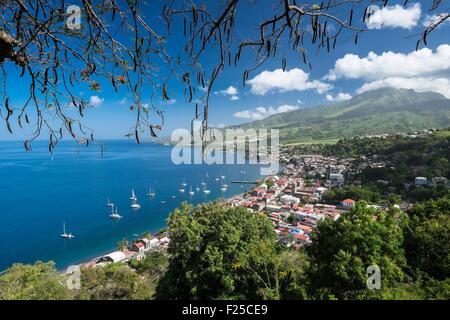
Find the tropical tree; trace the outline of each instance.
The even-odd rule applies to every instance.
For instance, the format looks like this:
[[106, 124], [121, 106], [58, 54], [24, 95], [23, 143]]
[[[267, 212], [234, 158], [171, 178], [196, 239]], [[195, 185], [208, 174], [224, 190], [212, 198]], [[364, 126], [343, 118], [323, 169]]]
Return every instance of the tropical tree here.
[[433, 200], [417, 205], [408, 212], [410, 219], [404, 229], [406, 254], [409, 266], [415, 271], [437, 280], [443, 280], [448, 279], [450, 270], [450, 198], [446, 197], [441, 199]]
[[222, 203], [215, 203], [198, 206], [194, 208], [186, 204], [172, 213], [168, 221], [170, 242], [169, 251], [169, 268], [159, 285], [156, 296], [160, 298], [185, 299], [249, 298], [279, 298], [279, 288], [276, 279], [276, 268], [275, 233], [269, 220], [263, 215], [250, 213], [247, 209], [238, 207], [229, 207]]
[[93, 300], [114, 300], [151, 299], [154, 291], [154, 286], [152, 282], [145, 278], [141, 277], [127, 266], [122, 264], [112, 264], [105, 267], [95, 268], [82, 268], [81, 273], [81, 288], [78, 290], [74, 290], [74, 299]]
[[122, 251], [128, 248], [129, 246], [129, 241], [125, 238], [121, 240], [117, 243], [117, 249], [120, 251]]
[[57, 273], [53, 262], [37, 262], [33, 265], [15, 264], [0, 276], [0, 300], [56, 300], [69, 299], [71, 296], [64, 282], [64, 277]]
[[315, 289], [319, 295], [323, 293], [325, 297], [349, 298], [364, 297], [381, 297], [375, 292], [367, 289], [367, 281], [368, 277], [366, 273], [369, 266], [379, 266], [381, 273], [381, 289], [386, 288], [404, 279], [403, 269], [406, 264], [403, 249], [403, 236], [401, 228], [393, 213], [378, 212], [360, 203], [349, 212], [344, 214], [336, 221], [327, 218], [319, 224], [312, 237], [312, 244], [307, 248], [313, 266], [312, 277]]

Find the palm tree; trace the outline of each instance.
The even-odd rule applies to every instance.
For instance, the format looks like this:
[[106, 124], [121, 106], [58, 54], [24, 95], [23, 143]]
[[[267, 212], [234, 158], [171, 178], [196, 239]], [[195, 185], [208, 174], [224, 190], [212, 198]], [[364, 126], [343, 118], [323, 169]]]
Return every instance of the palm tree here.
[[117, 246], [118, 250], [122, 251], [128, 248], [129, 244], [129, 241], [125, 238], [121, 240], [117, 243]]

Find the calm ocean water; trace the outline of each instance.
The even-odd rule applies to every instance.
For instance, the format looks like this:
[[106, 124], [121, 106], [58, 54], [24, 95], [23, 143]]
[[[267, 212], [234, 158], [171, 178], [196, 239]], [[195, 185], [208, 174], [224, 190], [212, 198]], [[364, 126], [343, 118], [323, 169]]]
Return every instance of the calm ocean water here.
[[[123, 238], [133, 239], [133, 235], [147, 231], [156, 232], [165, 226], [168, 214], [182, 202], [187, 201], [197, 204], [223, 197], [227, 198], [251, 188], [251, 185], [230, 184], [232, 180], [255, 180], [261, 178], [259, 165], [174, 165], [170, 160], [171, 147], [153, 144], [136, 144], [130, 141], [106, 141], [107, 150], [102, 159], [99, 149], [95, 147], [80, 147], [79, 152], [72, 142], [59, 143], [53, 156], [48, 153], [46, 144], [39, 142], [33, 144], [33, 151], [26, 154], [20, 142], [0, 142], [0, 271], [16, 262], [31, 263], [38, 261], [54, 260], [60, 268], [92, 258], [115, 249], [116, 243]], [[109, 218], [110, 209], [106, 205], [108, 196], [116, 204], [123, 219], [115, 222]], [[200, 187], [203, 180], [212, 193], [196, 192], [195, 196], [188, 196], [189, 186]], [[131, 208], [129, 198], [133, 187], [142, 209], [136, 210]], [[67, 240], [61, 238], [63, 221], [67, 226], [67, 230], [74, 234], [75, 238]], [[215, 179], [223, 174], [230, 188], [225, 192], [220, 191], [221, 183]], [[187, 183], [186, 192], [181, 194], [178, 190], [183, 180]], [[151, 186], [157, 194], [153, 199], [146, 196]]]

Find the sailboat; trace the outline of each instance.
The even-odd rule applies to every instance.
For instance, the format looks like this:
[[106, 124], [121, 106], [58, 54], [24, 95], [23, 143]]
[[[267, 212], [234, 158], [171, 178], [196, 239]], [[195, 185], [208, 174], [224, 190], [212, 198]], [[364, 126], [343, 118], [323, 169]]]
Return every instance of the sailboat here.
[[192, 190], [192, 186], [190, 186], [189, 195], [193, 195], [196, 193]]
[[205, 183], [203, 193], [208, 194], [210, 193], [210, 189], [209, 191], [206, 187], [206, 185]]
[[117, 220], [120, 219], [122, 219], [122, 217], [123, 216], [119, 215], [117, 205], [114, 210], [114, 206], [111, 213], [110, 216], [109, 214], [110, 218]]
[[108, 198], [107, 201], [106, 206], [110, 207], [114, 207], [114, 205], [110, 200], [110, 198]]
[[224, 192], [227, 191], [227, 186], [226, 188], [223, 182], [223, 179], [222, 181], [222, 185], [220, 189], [220, 190]]
[[196, 186], [196, 191], [199, 191], [201, 189], [197, 186], [199, 185]]
[[132, 188], [132, 193], [130, 199], [130, 200], [135, 201], [137, 201], [137, 198], [133, 189]]
[[65, 225], [65, 221], [63, 224], [63, 234], [62, 232], [61, 237], [68, 239], [71, 239], [75, 236], [71, 233], [67, 233], [66, 230]]
[[188, 184], [184, 181], [186, 180], [183, 178], [183, 182], [181, 184], [182, 186], [186, 186]]
[[150, 188], [149, 193], [146, 194], [149, 196], [155, 196], [156, 194], [154, 190], [155, 189]]
[[138, 202], [134, 202], [131, 204], [131, 208], [136, 209], [140, 209], [141, 208], [140, 204], [136, 203]]
[[182, 184], [179, 189], [179, 192], [185, 192], [185, 189], [183, 184]]

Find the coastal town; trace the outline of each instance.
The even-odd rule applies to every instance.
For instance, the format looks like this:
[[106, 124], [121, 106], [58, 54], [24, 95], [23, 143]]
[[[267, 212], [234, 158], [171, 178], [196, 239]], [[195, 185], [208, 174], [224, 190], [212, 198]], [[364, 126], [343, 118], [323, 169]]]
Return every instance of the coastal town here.
[[[284, 166], [277, 174], [269, 176], [256, 182], [256, 186], [249, 191], [226, 200], [227, 205], [243, 207], [256, 214], [264, 214], [272, 222], [279, 243], [297, 250], [310, 243], [312, 233], [322, 219], [331, 219], [336, 221], [343, 213], [348, 211], [356, 205], [357, 199], [348, 198], [331, 202], [323, 196], [330, 190], [348, 187], [361, 188], [363, 183], [357, 178], [360, 173], [368, 168], [384, 168], [390, 164], [374, 156], [347, 157], [327, 156], [316, 154], [307, 155], [297, 153], [291, 148], [287, 147], [283, 149], [280, 155], [280, 159]], [[111, 263], [126, 262], [134, 259], [141, 262], [152, 251], [167, 252], [170, 240], [167, 230], [154, 235], [148, 233], [136, 238], [128, 244], [117, 250], [82, 264], [83, 267], [91, 267], [104, 266]], [[422, 187], [450, 186], [446, 177], [433, 177], [429, 179], [418, 175], [413, 181], [405, 183], [404, 187], [409, 189], [411, 186]], [[378, 203], [370, 203], [366, 205], [377, 210], [390, 211], [391, 207], [385, 200]], [[397, 188], [390, 185], [389, 181], [379, 179], [377, 183], [386, 186], [387, 195], [396, 195]], [[404, 211], [412, 207], [413, 203], [403, 200], [392, 206]], [[401, 136], [411, 138], [427, 136], [430, 132], [421, 131]], [[376, 138], [390, 138], [388, 134]]]

